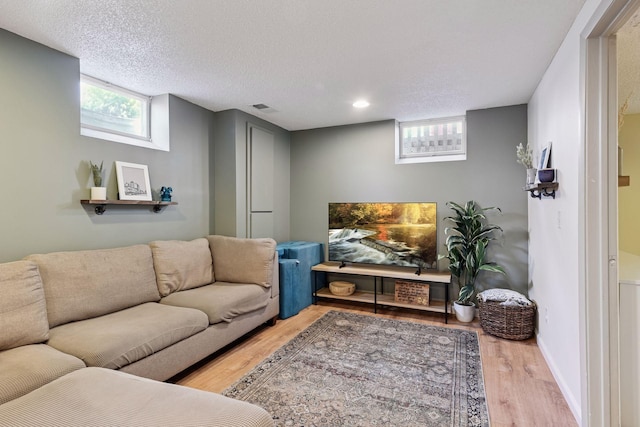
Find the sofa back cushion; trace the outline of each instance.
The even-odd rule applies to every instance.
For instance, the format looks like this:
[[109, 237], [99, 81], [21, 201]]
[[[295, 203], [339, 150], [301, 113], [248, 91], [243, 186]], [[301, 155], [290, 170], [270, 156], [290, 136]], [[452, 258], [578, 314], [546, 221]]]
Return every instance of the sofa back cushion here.
[[47, 306], [47, 313], [50, 327], [54, 327], [68, 322], [87, 319], [103, 315], [147, 302], [159, 301], [160, 297], [156, 283], [151, 250], [147, 244], [119, 248], [30, 255], [26, 258], [33, 261], [38, 265], [42, 280]]
[[48, 339], [49, 330], [44, 293], [40, 276], [36, 264], [29, 261], [17, 261], [8, 263], [0, 264], [0, 351], [30, 344], [41, 343]]
[[247, 239], [214, 235], [209, 235], [208, 239], [212, 254], [216, 281], [248, 284], [252, 283], [266, 287], [271, 287], [273, 278], [274, 258], [276, 243], [272, 238], [257, 238]]
[[208, 241], [204, 237], [190, 241], [155, 241], [150, 243], [158, 288], [161, 296], [166, 296], [176, 291], [191, 289], [212, 283], [214, 279], [213, 263]]

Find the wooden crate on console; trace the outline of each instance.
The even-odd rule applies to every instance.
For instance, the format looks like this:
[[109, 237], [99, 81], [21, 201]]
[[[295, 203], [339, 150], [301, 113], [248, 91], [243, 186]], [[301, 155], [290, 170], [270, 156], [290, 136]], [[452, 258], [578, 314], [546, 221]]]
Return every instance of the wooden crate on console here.
[[430, 285], [428, 284], [405, 281], [395, 281], [395, 302], [414, 304], [425, 306], [429, 306], [429, 301]]

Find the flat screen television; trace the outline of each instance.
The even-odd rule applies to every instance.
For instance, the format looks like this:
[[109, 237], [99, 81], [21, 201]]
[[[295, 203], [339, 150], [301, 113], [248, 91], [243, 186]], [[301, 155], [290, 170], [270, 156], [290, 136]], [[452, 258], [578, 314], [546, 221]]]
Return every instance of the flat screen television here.
[[329, 203], [329, 235], [328, 244], [329, 260], [344, 263], [357, 263], [416, 267], [420, 269], [437, 269], [437, 214], [436, 203], [427, 203]]

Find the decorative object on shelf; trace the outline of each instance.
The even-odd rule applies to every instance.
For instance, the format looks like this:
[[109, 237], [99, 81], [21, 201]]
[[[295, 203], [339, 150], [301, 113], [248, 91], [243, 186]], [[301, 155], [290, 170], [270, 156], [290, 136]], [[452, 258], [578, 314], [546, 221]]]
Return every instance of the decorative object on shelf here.
[[[456, 215], [445, 217], [444, 220], [455, 225], [445, 228], [447, 255], [439, 255], [439, 259], [447, 259], [449, 263], [449, 271], [456, 278], [460, 289], [457, 301], [453, 304], [459, 322], [468, 322], [474, 319], [465, 311], [475, 311], [475, 307], [472, 301], [475, 293], [475, 282], [480, 271], [484, 271], [505, 274], [504, 269], [494, 262], [486, 261], [486, 251], [490, 241], [495, 240], [494, 232], [503, 232], [500, 226], [488, 223], [485, 212], [492, 210], [502, 211], [496, 207], [481, 208], [476, 201], [470, 200], [463, 207], [453, 202], [447, 202], [447, 206], [453, 210]], [[458, 306], [470, 306], [474, 310], [464, 310]]]
[[545, 146], [542, 150], [538, 169], [546, 169], [551, 167], [551, 158], [552, 142], [550, 141], [547, 146]]
[[94, 184], [90, 191], [90, 198], [93, 200], [106, 200], [106, 187], [102, 186], [103, 177], [102, 179], [103, 165], [103, 160], [99, 166], [89, 161], [89, 164]]
[[148, 168], [146, 165], [130, 163], [120, 161], [116, 161], [116, 171], [118, 184], [119, 200], [129, 200], [152, 201], [152, 196]]
[[530, 146], [528, 142], [525, 148], [521, 142], [516, 148], [517, 163], [522, 164], [527, 170], [527, 184], [532, 184], [535, 182], [536, 174], [536, 170], [533, 166], [532, 148]]
[[523, 295], [515, 291], [507, 289], [489, 289], [478, 294], [479, 314], [481, 326], [486, 333], [506, 339], [517, 340], [522, 340], [530, 338], [534, 332], [536, 305]]
[[538, 178], [541, 183], [545, 183], [552, 182], [555, 180], [555, 169], [549, 168], [545, 168], [547, 169], [539, 169], [538, 172]]
[[537, 172], [537, 169], [533, 168], [529, 168], [528, 170], [527, 168], [527, 177], [526, 184], [530, 185], [531, 184], [535, 183], [536, 176]]
[[165, 186], [161, 187], [160, 193], [161, 201], [166, 201], [170, 202], [172, 197], [171, 194], [173, 190], [172, 187], [163, 187]]
[[343, 281], [332, 281], [329, 285], [330, 290], [332, 294], [339, 296], [347, 296], [352, 295], [355, 291], [355, 283]]
[[428, 284], [405, 281], [395, 281], [395, 301], [405, 303], [416, 304], [424, 306], [429, 306], [430, 285]]

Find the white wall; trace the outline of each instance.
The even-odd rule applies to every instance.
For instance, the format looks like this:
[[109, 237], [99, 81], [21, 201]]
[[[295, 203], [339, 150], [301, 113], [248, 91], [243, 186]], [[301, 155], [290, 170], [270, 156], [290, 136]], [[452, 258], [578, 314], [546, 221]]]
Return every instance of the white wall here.
[[598, 8], [605, 4], [610, 4], [611, 0], [587, 0], [529, 102], [528, 114], [529, 142], [539, 148], [551, 140], [553, 144], [552, 167], [557, 168], [560, 187], [555, 200], [529, 200], [528, 212], [530, 240], [529, 249], [531, 286], [529, 296], [538, 303], [539, 315], [537, 335], [538, 343], [556, 379], [578, 422], [582, 421], [581, 393], [583, 388], [580, 353], [585, 348], [580, 339], [579, 295], [584, 283], [579, 282], [580, 272], [584, 267], [579, 260], [580, 202], [585, 196], [580, 193], [581, 163], [585, 149], [581, 134], [584, 101], [581, 96], [581, 33]]
[[619, 246], [620, 250], [640, 256], [640, 223], [635, 215], [640, 211], [640, 144], [637, 143], [640, 136], [640, 114], [625, 115], [624, 125], [619, 131], [619, 146], [623, 148], [624, 152], [623, 159], [623, 174], [631, 177], [631, 185], [626, 187], [620, 187], [618, 193], [618, 203], [619, 215], [618, 219], [619, 237]]

